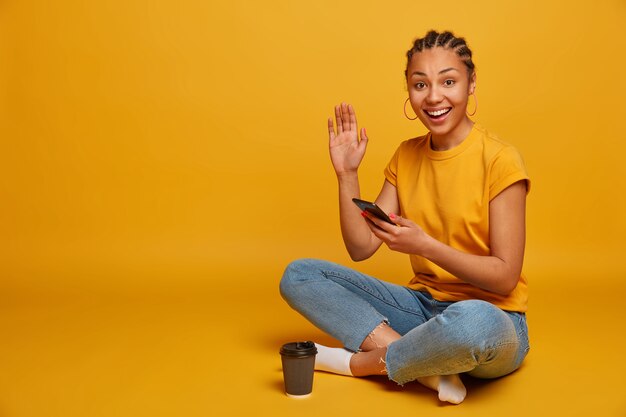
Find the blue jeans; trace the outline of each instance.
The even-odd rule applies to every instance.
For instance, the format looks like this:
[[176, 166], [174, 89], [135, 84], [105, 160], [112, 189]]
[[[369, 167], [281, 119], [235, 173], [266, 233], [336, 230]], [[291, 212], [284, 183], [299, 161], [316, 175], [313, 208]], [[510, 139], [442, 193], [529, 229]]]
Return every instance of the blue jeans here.
[[381, 323], [387, 323], [403, 337], [387, 346], [386, 364], [389, 377], [400, 385], [424, 376], [466, 373], [479, 378], [494, 378], [511, 373], [520, 366], [529, 349], [526, 319], [523, 313], [504, 311], [490, 303], [479, 300], [452, 302], [443, 302], [433, 299], [429, 294], [379, 280], [340, 265], [320, 260], [304, 259], [289, 264], [280, 283], [281, 294], [288, 304], [319, 328], [342, 342], [346, 349], [357, 352], [365, 338]]

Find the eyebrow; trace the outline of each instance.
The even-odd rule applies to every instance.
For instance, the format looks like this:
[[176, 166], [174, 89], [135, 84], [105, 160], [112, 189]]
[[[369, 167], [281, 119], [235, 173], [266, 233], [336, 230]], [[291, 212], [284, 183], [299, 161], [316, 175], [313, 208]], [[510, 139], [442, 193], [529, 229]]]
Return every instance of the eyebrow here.
[[[440, 75], [451, 71], [458, 71], [457, 69], [453, 67], [449, 67], [440, 71], [438, 74]], [[411, 74], [412, 76], [414, 75], [427, 76], [427, 74], [417, 71], [416, 71]]]

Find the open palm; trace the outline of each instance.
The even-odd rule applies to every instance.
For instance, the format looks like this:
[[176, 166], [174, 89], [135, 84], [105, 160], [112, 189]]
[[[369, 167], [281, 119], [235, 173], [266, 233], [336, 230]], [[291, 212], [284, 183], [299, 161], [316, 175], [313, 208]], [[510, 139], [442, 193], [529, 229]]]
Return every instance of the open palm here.
[[359, 141], [359, 133], [357, 125], [356, 116], [353, 107], [345, 103], [335, 106], [336, 132], [332, 118], [328, 118], [329, 144], [329, 149], [332, 163], [335, 170], [338, 175], [357, 171], [358, 168], [364, 156], [368, 140], [365, 129], [361, 129]]

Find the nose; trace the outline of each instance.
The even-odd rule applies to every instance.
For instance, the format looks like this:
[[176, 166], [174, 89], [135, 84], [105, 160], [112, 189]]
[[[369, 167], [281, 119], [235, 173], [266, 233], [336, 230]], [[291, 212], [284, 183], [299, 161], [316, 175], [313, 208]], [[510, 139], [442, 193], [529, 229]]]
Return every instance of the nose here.
[[443, 94], [441, 90], [436, 86], [432, 86], [429, 90], [426, 99], [427, 103], [432, 104], [438, 103], [442, 101], [443, 99]]

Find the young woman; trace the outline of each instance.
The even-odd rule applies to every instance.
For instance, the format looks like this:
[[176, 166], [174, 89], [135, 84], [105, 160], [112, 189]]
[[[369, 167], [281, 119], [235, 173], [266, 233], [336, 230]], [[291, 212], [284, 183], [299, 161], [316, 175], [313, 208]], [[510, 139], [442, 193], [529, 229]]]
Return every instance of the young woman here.
[[407, 54], [406, 77], [410, 106], [430, 133], [401, 143], [385, 170], [385, 181], [376, 202], [396, 224], [390, 224], [358, 209], [351, 200], [360, 196], [357, 171], [369, 142], [365, 129], [358, 130], [354, 109], [345, 103], [335, 107], [335, 121], [328, 119], [330, 157], [339, 182], [340, 221], [343, 238], [351, 258], [356, 261], [367, 259], [384, 243], [392, 250], [409, 254], [414, 276], [406, 287], [388, 283], [339, 265], [317, 260], [299, 260], [288, 265], [280, 284], [281, 295], [290, 305], [318, 327], [342, 342], [345, 348], [331, 348], [319, 345], [315, 369], [353, 376], [386, 375], [400, 385], [415, 380], [437, 391], [440, 400], [456, 404], [464, 401], [466, 390], [459, 376], [464, 373], [481, 378], [497, 378], [518, 369], [529, 349], [525, 313], [527, 306], [527, 285], [522, 269], [525, 240], [525, 207], [529, 181], [522, 159], [515, 149], [472, 121], [467, 114], [468, 101], [476, 89], [476, 76], [471, 52], [464, 39], [447, 32], [430, 31], [424, 38], [417, 39]]

